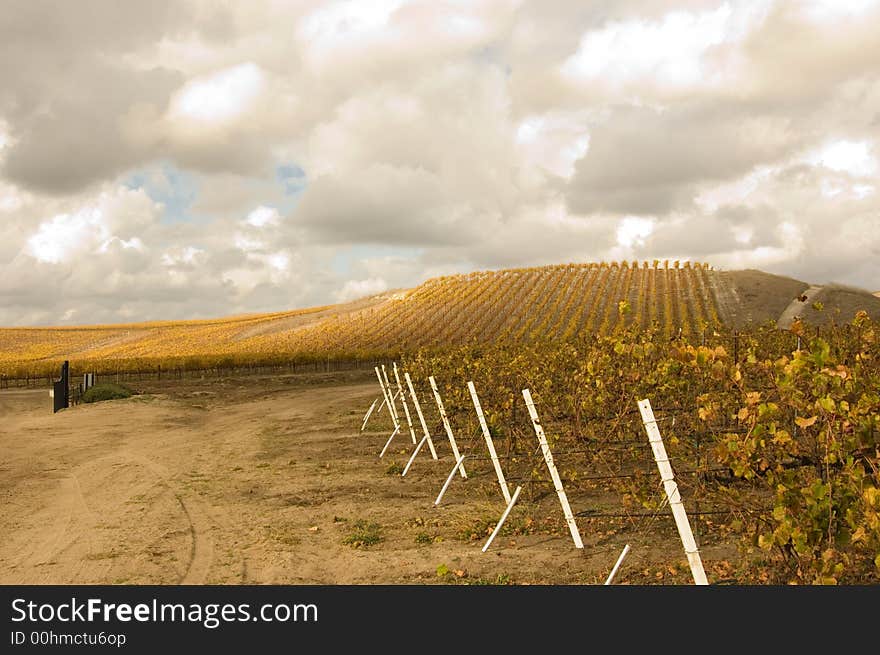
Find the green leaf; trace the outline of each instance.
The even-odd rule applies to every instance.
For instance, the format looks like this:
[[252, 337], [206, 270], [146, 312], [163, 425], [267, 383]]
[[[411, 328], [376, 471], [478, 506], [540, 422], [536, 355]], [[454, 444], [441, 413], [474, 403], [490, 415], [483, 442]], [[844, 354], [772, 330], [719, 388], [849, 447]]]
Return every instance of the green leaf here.
[[820, 338], [812, 340], [811, 348], [813, 359], [816, 365], [820, 367], [824, 366], [830, 355], [830, 347], [828, 342]]

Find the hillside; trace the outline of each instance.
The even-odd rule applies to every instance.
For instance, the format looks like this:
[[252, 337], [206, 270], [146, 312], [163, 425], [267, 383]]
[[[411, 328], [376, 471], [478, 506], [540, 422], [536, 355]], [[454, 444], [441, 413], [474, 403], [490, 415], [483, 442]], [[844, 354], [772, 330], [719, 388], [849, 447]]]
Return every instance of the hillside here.
[[777, 320], [791, 302], [808, 288], [809, 284], [787, 277], [770, 274], [757, 270], [750, 269], [739, 271], [720, 272], [719, 276], [733, 295], [733, 300], [727, 312], [730, 326], [741, 328], [751, 323], [764, 323], [770, 320]]
[[[654, 261], [574, 264], [480, 272], [434, 278], [413, 289], [392, 291], [349, 303], [284, 312], [209, 320], [73, 327], [0, 329], [0, 373], [13, 377], [54, 370], [63, 358], [98, 371], [155, 366], [208, 366], [222, 364], [376, 355], [424, 346], [454, 345], [470, 341], [522, 342], [542, 338], [566, 339], [582, 334], [610, 334], [631, 325], [657, 328], [666, 336], [699, 334], [704, 329], [723, 326], [739, 328], [780, 318], [786, 311], [816, 322], [848, 320], [859, 309], [867, 309], [874, 319], [880, 317], [880, 300], [865, 291], [832, 285], [814, 288], [804, 282], [755, 270], [719, 272], [705, 264]], [[798, 297], [808, 289], [816, 289], [823, 308], [820, 313], [809, 303], [796, 304]]]
[[[813, 324], [822, 324], [833, 320], [839, 323], [849, 321], [857, 311], [865, 310], [873, 320], [880, 320], [880, 297], [875, 294], [870, 294], [860, 289], [837, 284], [831, 284], [823, 287], [801, 313], [802, 318], [807, 322]], [[820, 305], [821, 309], [815, 308], [814, 303]]]

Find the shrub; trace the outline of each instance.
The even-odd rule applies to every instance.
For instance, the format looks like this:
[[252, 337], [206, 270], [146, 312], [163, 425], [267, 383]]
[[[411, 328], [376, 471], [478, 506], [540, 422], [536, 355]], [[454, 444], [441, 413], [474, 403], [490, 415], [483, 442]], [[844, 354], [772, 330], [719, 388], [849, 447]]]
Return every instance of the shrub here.
[[116, 399], [129, 398], [134, 392], [126, 386], [114, 383], [99, 383], [87, 390], [82, 397], [83, 402], [89, 403]]

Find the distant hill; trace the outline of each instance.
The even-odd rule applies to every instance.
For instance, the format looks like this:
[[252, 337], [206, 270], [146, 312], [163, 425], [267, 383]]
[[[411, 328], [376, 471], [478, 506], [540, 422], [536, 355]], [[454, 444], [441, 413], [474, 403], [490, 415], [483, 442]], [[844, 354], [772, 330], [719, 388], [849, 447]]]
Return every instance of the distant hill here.
[[36, 370], [52, 370], [64, 358], [96, 369], [135, 368], [162, 361], [167, 366], [197, 366], [220, 362], [285, 361], [291, 357], [322, 358], [329, 356], [374, 355], [426, 346], [442, 346], [473, 341], [521, 343], [540, 338], [565, 339], [581, 334], [617, 332], [631, 325], [658, 328], [665, 336], [694, 335], [716, 326], [741, 327], [800, 316], [809, 322], [848, 321], [861, 308], [880, 321], [880, 298], [866, 291], [838, 285], [819, 287], [801, 281], [756, 270], [718, 271], [707, 265], [654, 260], [650, 262], [581, 263], [479, 272], [434, 278], [413, 289], [390, 291], [349, 303], [282, 312], [208, 320], [52, 328], [0, 328], [0, 373], [13, 376]]
[[802, 281], [757, 270], [748, 270], [721, 272], [719, 276], [723, 286], [727, 288], [733, 297], [728, 300], [730, 306], [725, 309], [730, 326], [741, 328], [751, 323], [764, 323], [771, 320], [777, 320], [792, 301], [811, 286]]
[[[855, 313], [861, 310], [866, 311], [873, 320], [880, 320], [880, 297], [857, 288], [836, 284], [825, 285], [821, 290], [803, 310], [802, 317], [806, 322], [813, 324], [822, 324], [833, 320], [839, 323], [851, 320]], [[815, 308], [817, 304], [822, 306], [821, 310]]]

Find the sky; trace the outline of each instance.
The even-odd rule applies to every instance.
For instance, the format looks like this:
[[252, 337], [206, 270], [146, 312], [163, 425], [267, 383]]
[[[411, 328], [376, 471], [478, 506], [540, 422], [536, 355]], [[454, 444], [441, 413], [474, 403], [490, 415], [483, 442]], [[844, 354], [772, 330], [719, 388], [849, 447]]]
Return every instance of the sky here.
[[833, 282], [880, 290], [880, 0], [749, 0], [738, 2], [599, 0], [340, 0], [336, 2], [159, 0], [149, 2], [0, 0], [0, 326], [81, 324], [212, 317], [328, 304], [418, 284], [436, 275], [571, 262], [670, 259], [706, 262], [721, 270], [756, 268], [818, 284]]

